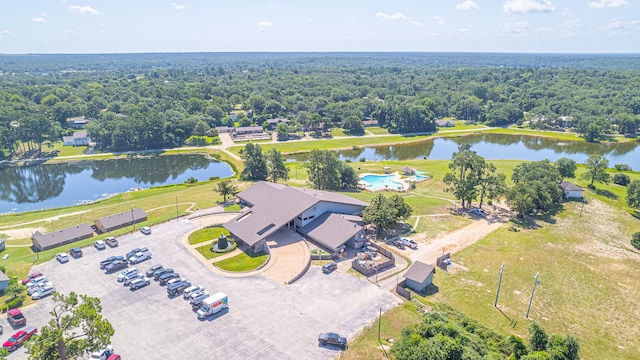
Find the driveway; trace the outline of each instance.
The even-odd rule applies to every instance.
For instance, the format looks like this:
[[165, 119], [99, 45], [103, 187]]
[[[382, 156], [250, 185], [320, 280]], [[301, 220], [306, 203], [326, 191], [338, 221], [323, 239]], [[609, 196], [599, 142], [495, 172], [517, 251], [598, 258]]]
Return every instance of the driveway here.
[[[352, 339], [360, 329], [375, 320], [380, 308], [385, 310], [401, 302], [392, 294], [351, 275], [338, 273], [324, 275], [318, 267], [313, 267], [299, 280], [291, 285], [285, 285], [266, 276], [259, 275], [243, 278], [229, 278], [213, 273], [195, 258], [179, 241], [184, 234], [198, 227], [186, 218], [155, 226], [151, 235], [146, 236], [136, 233], [120, 237], [120, 247], [101, 251], [90, 248], [84, 249], [85, 256], [65, 264], [50, 261], [33, 269], [43, 272], [62, 293], [74, 292], [101, 298], [103, 314], [113, 325], [116, 331], [112, 341], [115, 351], [127, 359], [322, 359], [335, 358], [338, 351], [317, 346], [318, 332], [336, 331]], [[139, 269], [145, 270], [157, 263], [172, 267], [184, 277], [196, 284], [202, 284], [210, 292], [224, 291], [229, 297], [230, 310], [203, 321], [198, 320], [188, 303], [180, 297], [169, 299], [164, 288], [152, 281], [151, 285], [134, 292], [116, 282], [116, 274], [106, 275], [99, 268], [99, 261], [111, 255], [123, 254], [133, 248], [147, 246], [153, 254], [153, 259], [137, 265]], [[49, 297], [24, 310], [30, 325], [39, 326], [44, 324], [53, 305]], [[21, 349], [9, 358], [26, 359], [25, 351]], [[10, 336], [6, 327], [4, 338]]]

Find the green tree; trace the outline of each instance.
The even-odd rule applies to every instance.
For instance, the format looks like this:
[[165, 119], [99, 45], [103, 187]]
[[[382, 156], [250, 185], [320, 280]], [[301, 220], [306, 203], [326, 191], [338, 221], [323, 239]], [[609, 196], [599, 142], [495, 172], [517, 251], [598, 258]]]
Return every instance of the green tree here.
[[610, 174], [605, 170], [608, 168], [609, 162], [605, 157], [598, 155], [590, 155], [587, 159], [584, 164], [587, 168], [587, 170], [582, 176], [583, 179], [590, 181], [589, 188], [595, 188], [594, 184], [595, 182], [608, 183], [610, 182]]
[[340, 182], [341, 188], [346, 189], [353, 189], [357, 187], [359, 181], [359, 177], [356, 171], [350, 166], [346, 163], [340, 161], [340, 170], [339, 168], [340, 176]]
[[448, 166], [452, 171], [444, 175], [443, 182], [448, 186], [444, 191], [452, 192], [455, 198], [461, 201], [462, 209], [470, 206], [472, 199], [476, 198], [477, 192], [476, 186], [480, 183], [478, 173], [484, 161], [484, 159], [471, 150], [471, 144], [461, 144], [458, 148], [458, 152], [453, 152], [452, 159]]
[[620, 174], [615, 174], [613, 177], [613, 183], [619, 185], [623, 186], [627, 186], [630, 182], [631, 181], [629, 176], [625, 174], [622, 174], [618, 173]]
[[390, 202], [391, 206], [397, 210], [396, 217], [398, 221], [407, 219], [411, 216], [412, 212], [412, 208], [405, 202], [403, 197], [398, 194], [393, 194], [388, 198], [388, 202]]
[[260, 145], [251, 143], [245, 145], [242, 155], [244, 162], [244, 168], [240, 176], [241, 180], [250, 181], [257, 181], [266, 180], [268, 175], [267, 165], [264, 159]]
[[289, 127], [287, 124], [283, 123], [279, 123], [276, 127], [277, 139], [280, 141], [284, 141], [289, 139]]
[[637, 232], [632, 235], [631, 244], [633, 246], [637, 249], [640, 250], [640, 232]]
[[634, 180], [626, 186], [627, 193], [626, 196], [626, 202], [629, 207], [636, 209], [640, 208], [640, 180]]
[[308, 160], [305, 164], [309, 177], [309, 181], [316, 189], [323, 190], [339, 190], [341, 187], [341, 162], [337, 158], [335, 154], [327, 150], [321, 150], [315, 149], [310, 152]]
[[280, 152], [275, 149], [276, 148], [271, 148], [266, 155], [266, 160], [268, 173], [267, 178], [270, 181], [275, 183], [281, 180], [285, 181], [289, 179], [289, 168], [285, 166], [284, 160]]
[[580, 347], [578, 342], [575, 338], [570, 335], [560, 335], [554, 334], [549, 338], [547, 347], [547, 351], [549, 354], [549, 359], [556, 360], [579, 360], [579, 349]]
[[365, 129], [364, 125], [358, 116], [352, 115], [351, 116], [344, 120], [343, 125], [344, 130], [345, 130], [351, 134], [357, 135], [361, 135], [365, 133]]
[[114, 331], [110, 322], [101, 315], [102, 307], [100, 303], [100, 299], [78, 294], [72, 292], [68, 295], [53, 292], [52, 299], [55, 305], [50, 313], [53, 317], [48, 323], [39, 329], [39, 333], [26, 343], [30, 359], [47, 360], [64, 360], [77, 358], [110, 344]]
[[535, 204], [534, 199], [538, 197], [534, 189], [530, 187], [524, 183], [519, 183], [508, 189], [506, 196], [507, 203], [511, 209], [517, 213], [521, 217], [525, 216], [528, 212], [535, 208]]
[[561, 176], [561, 181], [566, 178], [575, 178], [575, 172], [577, 168], [576, 162], [574, 160], [564, 157], [562, 157], [555, 162], [555, 166], [560, 174]]
[[523, 339], [519, 337], [511, 334], [508, 338], [508, 345], [510, 348], [515, 360], [520, 360], [523, 356], [527, 355], [528, 351], [527, 347]]
[[506, 176], [502, 173], [498, 173], [494, 164], [490, 163], [484, 163], [484, 160], [479, 167], [478, 172], [478, 183], [480, 200], [479, 201], [479, 207], [481, 208], [485, 198], [491, 201], [499, 198], [507, 193], [506, 180]]
[[11, 279], [8, 285], [5, 289], [4, 291], [6, 295], [8, 295], [10, 300], [14, 299], [23, 293], [26, 289], [26, 287], [24, 286], [15, 279]]
[[[512, 180], [514, 185], [523, 184], [507, 194], [511, 195], [511, 203], [514, 203], [514, 195], [526, 195], [523, 197], [518, 197], [518, 202], [522, 204], [527, 197], [531, 197], [534, 204], [534, 207], [525, 210], [529, 212], [533, 208], [543, 210], [548, 208], [561, 201], [563, 194], [558, 184], [562, 178], [557, 168], [548, 160], [540, 160], [542, 161], [520, 163], [514, 169], [512, 176]], [[522, 208], [516, 211], [522, 216], [527, 212], [521, 212]]]
[[223, 197], [223, 202], [227, 202], [227, 196], [233, 195], [233, 194], [237, 192], [237, 188], [236, 186], [231, 184], [231, 180], [229, 179], [224, 179], [219, 181], [216, 185], [216, 191], [222, 195]]
[[400, 220], [408, 218], [413, 210], [405, 203], [403, 198], [398, 195], [394, 195], [390, 199], [381, 194], [377, 194], [371, 201], [370, 204], [363, 212], [363, 220], [368, 223], [375, 225], [377, 233], [380, 233], [385, 230], [393, 229]]
[[536, 322], [532, 322], [529, 328], [529, 332], [530, 336], [529, 343], [531, 350], [536, 351], [544, 351], [547, 349], [548, 335]]

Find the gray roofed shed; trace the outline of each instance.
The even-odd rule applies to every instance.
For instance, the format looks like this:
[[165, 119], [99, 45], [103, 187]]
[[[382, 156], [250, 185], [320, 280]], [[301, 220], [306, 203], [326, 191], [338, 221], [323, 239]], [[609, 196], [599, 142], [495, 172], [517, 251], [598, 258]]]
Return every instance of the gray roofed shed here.
[[434, 272], [435, 274], [435, 268], [431, 265], [423, 263], [419, 261], [415, 261], [412, 265], [403, 276], [406, 280], [406, 285], [410, 288], [417, 292], [421, 292], [432, 283], [433, 277]]
[[32, 239], [33, 247], [35, 251], [43, 251], [88, 238], [92, 237], [94, 232], [92, 228], [87, 224], [80, 224], [75, 226], [74, 226], [50, 233], [42, 233], [37, 231], [33, 234]]

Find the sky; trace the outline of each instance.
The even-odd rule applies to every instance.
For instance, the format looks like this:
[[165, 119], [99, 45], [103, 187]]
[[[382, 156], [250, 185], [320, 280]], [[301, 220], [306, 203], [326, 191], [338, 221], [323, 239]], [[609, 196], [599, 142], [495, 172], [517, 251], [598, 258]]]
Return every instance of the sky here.
[[323, 52], [331, 51], [432, 52], [614, 53], [638, 53], [640, 49], [640, 0], [325, 0], [319, 1], [297, 0], [173, 0], [176, 2], [157, 0], [3, 0], [0, 6], [0, 54], [42, 53], [122, 53], [177, 52]]

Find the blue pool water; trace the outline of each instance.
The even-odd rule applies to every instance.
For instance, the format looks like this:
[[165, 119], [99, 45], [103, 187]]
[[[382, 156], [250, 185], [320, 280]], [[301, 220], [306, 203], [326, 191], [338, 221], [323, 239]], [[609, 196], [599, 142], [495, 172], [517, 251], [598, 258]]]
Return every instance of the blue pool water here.
[[429, 176], [425, 175], [429, 173], [425, 172], [424, 172], [415, 170], [415, 180], [418, 181], [418, 182], [429, 178]]
[[392, 189], [402, 189], [402, 184], [399, 183], [392, 180], [395, 175], [374, 175], [370, 174], [364, 176], [359, 179], [366, 183], [367, 189], [374, 190], [378, 190], [383, 189], [386, 187]]

